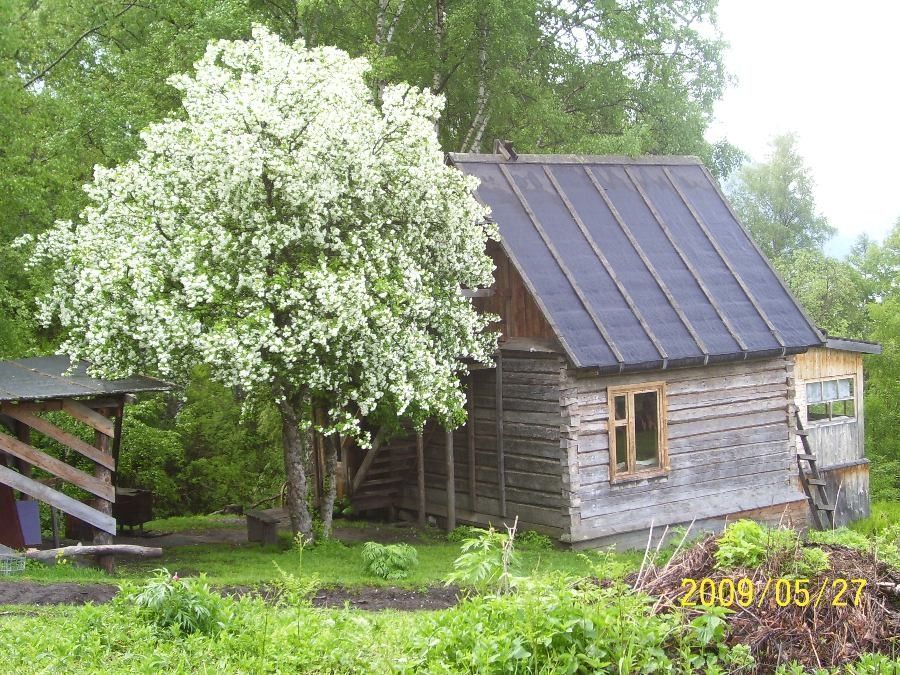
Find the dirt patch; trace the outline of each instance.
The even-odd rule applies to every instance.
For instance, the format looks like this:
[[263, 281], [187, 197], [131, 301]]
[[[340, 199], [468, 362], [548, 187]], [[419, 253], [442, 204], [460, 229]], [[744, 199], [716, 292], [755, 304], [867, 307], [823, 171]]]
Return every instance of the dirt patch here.
[[108, 602], [118, 593], [118, 587], [110, 584], [94, 584], [60, 583], [42, 584], [27, 582], [0, 582], [0, 605], [56, 605], [63, 604], [82, 605], [91, 602], [96, 604]]
[[[369, 587], [351, 588], [336, 587], [319, 590], [313, 598], [314, 607], [341, 608], [347, 606], [361, 610], [374, 611], [389, 609], [405, 611], [446, 609], [457, 604], [459, 588], [453, 587], [434, 587], [423, 591], [393, 587]], [[108, 584], [42, 583], [24, 582], [0, 582], [0, 605], [56, 605], [63, 604], [82, 605], [91, 602], [97, 604], [109, 602], [119, 590], [116, 586]], [[266, 586], [257, 588], [234, 586], [219, 589], [223, 595], [238, 597], [246, 595], [256, 595], [270, 602], [275, 600], [277, 592]]]
[[347, 605], [356, 609], [372, 611], [391, 609], [405, 611], [446, 609], [455, 606], [458, 602], [458, 587], [433, 587], [423, 591], [390, 587], [364, 587], [356, 589], [335, 588], [319, 590], [313, 599], [313, 604], [320, 607], [341, 608]]

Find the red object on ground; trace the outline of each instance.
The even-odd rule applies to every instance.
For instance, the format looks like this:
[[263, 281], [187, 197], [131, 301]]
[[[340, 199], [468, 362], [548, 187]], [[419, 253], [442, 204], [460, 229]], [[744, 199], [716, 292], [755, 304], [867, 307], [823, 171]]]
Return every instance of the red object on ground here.
[[0, 543], [14, 549], [24, 549], [25, 544], [20, 524], [16, 502], [12, 489], [4, 485], [0, 485]]

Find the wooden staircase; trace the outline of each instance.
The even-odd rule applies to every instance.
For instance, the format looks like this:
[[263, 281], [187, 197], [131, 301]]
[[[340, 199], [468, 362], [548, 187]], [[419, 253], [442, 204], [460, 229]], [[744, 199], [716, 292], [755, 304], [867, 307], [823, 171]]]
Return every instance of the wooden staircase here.
[[795, 409], [796, 433], [800, 437], [804, 453], [797, 453], [797, 463], [801, 482], [808, 499], [814, 523], [817, 529], [821, 530], [834, 527], [835, 502], [830, 501], [826, 488], [826, 482], [817, 468], [817, 459], [811, 448], [808, 438], [808, 430], [804, 429], [799, 413]]
[[[367, 451], [358, 471], [353, 478], [350, 502], [357, 512], [394, 507], [398, 504], [404, 485], [415, 479], [417, 458], [416, 449], [416, 435], [413, 433], [393, 439], [386, 443], [373, 443], [373, 448]], [[425, 440], [426, 445], [433, 430], [426, 431]]]

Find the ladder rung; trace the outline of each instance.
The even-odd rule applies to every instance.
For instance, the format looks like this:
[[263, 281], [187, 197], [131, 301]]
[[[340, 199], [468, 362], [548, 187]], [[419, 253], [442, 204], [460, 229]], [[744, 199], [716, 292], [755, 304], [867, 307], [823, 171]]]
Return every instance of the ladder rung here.
[[812, 462], [816, 462], [816, 457], [814, 454], [798, 453], [797, 458], [801, 460]]
[[796, 429], [795, 432], [798, 436], [807, 437], [809, 434], [808, 430], [802, 429]]
[[836, 507], [832, 504], [824, 503], [826, 504], [817, 504], [817, 508], [820, 510], [825, 511], [834, 511]]
[[826, 486], [826, 480], [819, 478], [808, 477], [804, 479], [810, 485], [822, 486]]

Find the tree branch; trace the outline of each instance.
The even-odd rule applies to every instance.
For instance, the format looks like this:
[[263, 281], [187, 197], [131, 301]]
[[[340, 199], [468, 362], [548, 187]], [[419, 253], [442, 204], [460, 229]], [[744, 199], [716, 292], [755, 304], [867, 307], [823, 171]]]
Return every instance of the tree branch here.
[[57, 65], [67, 56], [86, 38], [100, 30], [110, 22], [122, 16], [136, 5], [136, 0], [129, 3], [119, 12], [83, 33], [52, 62], [39, 73], [33, 77], [22, 88], [27, 89], [37, 81], [43, 78]]

